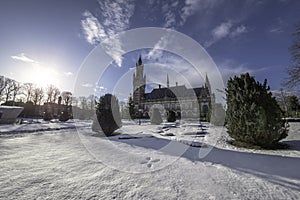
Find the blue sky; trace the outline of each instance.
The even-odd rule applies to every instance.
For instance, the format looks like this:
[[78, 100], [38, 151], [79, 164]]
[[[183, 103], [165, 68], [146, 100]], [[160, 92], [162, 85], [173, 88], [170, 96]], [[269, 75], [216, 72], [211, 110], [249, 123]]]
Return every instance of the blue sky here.
[[[114, 35], [127, 30], [143, 27], [160, 27], [173, 29], [187, 35], [202, 45], [217, 65], [225, 81], [232, 75], [249, 72], [262, 82], [266, 77], [272, 90], [281, 89], [281, 83], [286, 76], [285, 69], [291, 62], [290, 55], [288, 49], [292, 42], [292, 34], [295, 28], [295, 23], [300, 20], [300, 1], [296, 0], [201, 0], [179, 0], [169, 1], [153, 0], [147, 1], [133, 0], [127, 1], [93, 0], [65, 0], [61, 1], [55, 0], [1, 0], [0, 5], [0, 24], [1, 28], [0, 41], [0, 74], [10, 77], [23, 82], [52, 83], [64, 90], [72, 90], [80, 66], [95, 46]], [[149, 55], [149, 51], [143, 50], [122, 55], [121, 44], [115, 43], [115, 49], [121, 49], [113, 54], [115, 68], [109, 76], [120, 76], [131, 68], [135, 66], [135, 60], [139, 54]], [[104, 78], [105, 82], [98, 88], [105, 90], [113, 79]], [[86, 88], [94, 87], [93, 83], [82, 83]], [[159, 63], [167, 56], [162, 56]]]

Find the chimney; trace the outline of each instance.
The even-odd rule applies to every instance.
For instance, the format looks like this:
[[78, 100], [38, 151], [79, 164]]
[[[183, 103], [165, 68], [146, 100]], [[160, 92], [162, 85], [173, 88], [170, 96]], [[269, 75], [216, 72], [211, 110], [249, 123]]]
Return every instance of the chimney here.
[[178, 86], [178, 82], [176, 82], [176, 88]]
[[161, 89], [161, 85], [159, 83], [159, 89]]

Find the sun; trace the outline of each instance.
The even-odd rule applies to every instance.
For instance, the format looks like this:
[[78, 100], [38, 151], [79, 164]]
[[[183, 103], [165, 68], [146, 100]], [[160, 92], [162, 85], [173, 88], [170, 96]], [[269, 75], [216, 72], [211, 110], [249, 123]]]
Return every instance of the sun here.
[[54, 68], [38, 66], [35, 66], [29, 75], [30, 81], [40, 87], [46, 87], [46, 86], [51, 84], [53, 85], [57, 85], [58, 83], [58, 73]]

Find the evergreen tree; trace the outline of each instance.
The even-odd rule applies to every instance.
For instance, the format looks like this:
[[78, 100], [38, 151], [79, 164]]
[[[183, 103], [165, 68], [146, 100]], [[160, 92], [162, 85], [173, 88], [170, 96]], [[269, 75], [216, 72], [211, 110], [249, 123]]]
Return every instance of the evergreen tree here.
[[122, 126], [121, 121], [120, 110], [118, 101], [116, 97], [110, 94], [105, 94], [104, 96], [100, 97], [99, 101], [96, 106], [96, 118], [93, 120], [98, 120], [93, 122], [93, 127], [92, 127], [94, 131], [98, 131], [100, 125], [101, 129], [106, 136], [111, 136], [115, 130], [116, 130]]
[[176, 120], [176, 115], [174, 111], [170, 110], [168, 113], [167, 121], [170, 122], [175, 122]]
[[273, 148], [279, 141], [287, 136], [287, 131], [284, 120], [282, 120], [282, 112], [271, 92], [269, 92], [270, 89], [267, 85], [266, 79], [263, 84], [255, 81], [256, 80], [247, 73], [237, 77], [231, 78], [228, 82], [227, 91], [227, 104], [226, 119], [228, 132], [231, 137], [238, 141], [267, 148]]
[[300, 107], [300, 104], [299, 104], [297, 96], [293, 95], [288, 97], [288, 101], [287, 110], [290, 115], [290, 117], [298, 117], [297, 114], [298, 116], [298, 111]]
[[135, 115], [136, 111], [134, 105], [133, 99], [131, 95], [130, 96], [128, 100], [129, 116], [130, 114], [131, 119], [135, 119], [137, 117]]

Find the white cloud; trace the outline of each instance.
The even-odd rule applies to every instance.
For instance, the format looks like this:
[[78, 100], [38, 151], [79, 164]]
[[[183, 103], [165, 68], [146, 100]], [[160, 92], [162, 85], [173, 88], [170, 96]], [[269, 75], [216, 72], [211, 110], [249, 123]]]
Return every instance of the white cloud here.
[[270, 29], [269, 33], [270, 32], [273, 33], [282, 33], [283, 32], [282, 27], [278, 27]]
[[165, 13], [164, 16], [165, 20], [165, 24], [163, 26], [166, 28], [174, 28], [176, 25], [176, 17], [177, 13], [176, 12], [178, 3], [179, 4], [178, 0], [171, 2], [168, 2], [162, 6], [162, 12]]
[[231, 21], [227, 21], [229, 22], [224, 22], [218, 26], [213, 29], [212, 32], [213, 37], [218, 40], [227, 36], [230, 32], [230, 30], [233, 25]]
[[104, 94], [102, 93], [106, 93], [108, 89], [105, 87], [101, 85], [96, 85], [96, 87], [94, 89], [94, 94], [100, 96]]
[[219, 67], [219, 68], [221, 72], [224, 82], [225, 85], [227, 81], [228, 81], [230, 77], [234, 77], [235, 75], [239, 76], [241, 74], [247, 73], [247, 72], [252, 75], [254, 75], [258, 73], [269, 69], [268, 67], [264, 67], [256, 68], [257, 69], [252, 68], [250, 69], [247, 65], [249, 64], [245, 63], [241, 64], [237, 64], [236, 61], [232, 60], [226, 60], [217, 66]]
[[73, 75], [73, 73], [71, 72], [64, 72], [64, 75], [68, 77]]
[[224, 1], [220, 0], [185, 0], [185, 3], [182, 9], [181, 8], [181, 13], [180, 17], [181, 17], [180, 25], [183, 25], [189, 17], [195, 14], [196, 12], [203, 11], [207, 12], [209, 10], [222, 3]]
[[81, 85], [84, 87], [90, 88], [94, 87], [94, 85], [90, 83], [85, 83]]
[[163, 54], [163, 51], [168, 44], [172, 38], [167, 34], [160, 38], [160, 40], [156, 43], [151, 51], [146, 55], [147, 59], [153, 59], [153, 60], [161, 58]]
[[115, 37], [118, 33], [128, 29], [130, 24], [130, 19], [134, 12], [134, 4], [132, 0], [128, 1], [121, 1], [99, 0], [98, 3], [100, 7], [100, 12], [98, 13], [102, 15], [102, 19], [100, 22], [90, 11], [85, 11], [83, 14], [84, 19], [80, 22], [87, 41], [92, 45], [96, 45], [100, 43], [100, 42], [104, 42], [104, 46], [107, 52], [115, 61], [118, 66], [121, 66], [122, 62], [122, 55], [124, 52], [122, 49], [122, 45], [119, 40]]
[[211, 31], [212, 37], [211, 39], [204, 43], [205, 48], [206, 47], [209, 47], [220, 40], [225, 38], [228, 37], [232, 38], [233, 39], [242, 34], [248, 32], [248, 30], [245, 25], [241, 25], [236, 27], [234, 27], [234, 23], [231, 21], [226, 21], [228, 22], [224, 22], [217, 26]]
[[[201, 0], [185, 0], [185, 4], [183, 8], [181, 10], [182, 12], [181, 17], [182, 21], [179, 23], [182, 25], [186, 22], [187, 18], [192, 15], [198, 10], [200, 6]], [[209, 1], [207, 1], [202, 4], [204, 4]]]
[[11, 56], [12, 59], [17, 60], [28, 63], [36, 64], [40, 63], [32, 59], [25, 55], [25, 53], [20, 53], [20, 54], [13, 56]]
[[[160, 85], [166, 86], [167, 74], [169, 75], [170, 82], [170, 86], [175, 86], [176, 82], [180, 85], [184, 85], [194, 87], [200, 87], [204, 79], [201, 81], [203, 77], [199, 77], [199, 73], [196, 68], [195, 68], [189, 63], [183, 59], [179, 56], [174, 55], [167, 53], [162, 52], [162, 56], [158, 58], [152, 63], [150, 62], [146, 64], [145, 71], [147, 75], [147, 84], [153, 85], [157, 87], [157, 84], [162, 84]], [[200, 74], [203, 75], [205, 74]]]
[[92, 15], [89, 11], [85, 11], [82, 15], [86, 18], [80, 21], [84, 32], [86, 36], [86, 39], [89, 43], [94, 45], [99, 43], [100, 41], [105, 39], [107, 37], [104, 29], [97, 19], [97, 18]]
[[[223, 1], [221, 0], [186, 0], [183, 2], [179, 0], [174, 0], [176, 1], [164, 1], [161, 6], [161, 10], [164, 14], [164, 18], [165, 22], [162, 27], [168, 28], [175, 29], [176, 27], [183, 26], [186, 22], [188, 18], [198, 12], [206, 11], [218, 5]], [[156, 3], [161, 3], [160, 1], [156, 1]], [[154, 3], [153, 1], [151, 5]]]
[[248, 32], [247, 28], [243, 25], [240, 26], [239, 26], [232, 32], [231, 32], [230, 36], [233, 37], [235, 37], [244, 33], [247, 33]]

